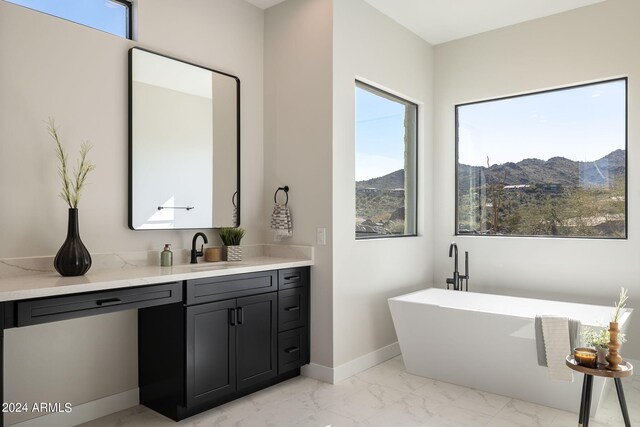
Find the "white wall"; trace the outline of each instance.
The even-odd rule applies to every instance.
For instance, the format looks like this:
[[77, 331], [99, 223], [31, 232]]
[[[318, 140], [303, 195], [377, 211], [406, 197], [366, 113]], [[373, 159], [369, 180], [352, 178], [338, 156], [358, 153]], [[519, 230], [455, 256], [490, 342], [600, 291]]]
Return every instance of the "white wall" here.
[[[333, 311], [332, 252], [332, 91], [332, 0], [290, 0], [265, 10], [265, 177], [264, 181], [265, 205], [261, 212], [269, 216], [273, 208], [273, 194], [279, 186], [290, 185], [289, 204], [292, 215], [293, 237], [285, 239], [283, 243], [316, 245], [316, 227], [327, 228], [327, 245], [314, 248], [315, 264], [312, 270], [311, 303], [311, 362], [326, 367], [333, 366], [332, 315]], [[272, 235], [267, 230], [264, 238], [267, 243], [273, 241]], [[284, 200], [282, 191], [279, 195], [280, 201]]]
[[[640, 13], [640, 2], [633, 0], [611, 0], [599, 4], [436, 46], [434, 182], [434, 225], [434, 286], [442, 287], [452, 272], [452, 262], [447, 256], [448, 245], [453, 240], [457, 241], [461, 250], [470, 250], [470, 289], [475, 291], [610, 305], [616, 300], [621, 286], [628, 287], [631, 297], [629, 307], [640, 307], [640, 264], [637, 257], [640, 252], [640, 225], [636, 213], [640, 208], [637, 190], [640, 180], [640, 154], [637, 149], [639, 144], [640, 124], [636, 119], [640, 114], [640, 29], [636, 21]], [[628, 241], [572, 239], [520, 238], [454, 236], [455, 176], [454, 104], [605, 79], [619, 76], [629, 76], [628, 96]], [[637, 312], [631, 324], [629, 340], [622, 352], [626, 357], [640, 359], [640, 316]]]
[[[92, 253], [162, 249], [164, 243], [171, 243], [174, 249], [189, 248], [193, 231], [132, 231], [127, 228], [128, 159], [127, 50], [135, 45], [236, 75], [241, 79], [242, 185], [242, 224], [247, 230], [246, 243], [261, 243], [266, 222], [263, 193], [263, 11], [240, 0], [190, 0], [188, 6], [181, 0], [137, 0], [139, 43], [124, 39], [5, 2], [0, 0], [0, 197], [3, 207], [0, 211], [0, 258], [54, 255], [63, 241], [66, 232], [67, 208], [57, 196], [59, 188], [55, 155], [43, 121], [49, 116], [55, 117], [64, 143], [74, 157], [82, 139], [89, 139], [94, 145], [91, 157], [97, 165], [80, 203], [80, 228], [82, 239]], [[18, 401], [24, 396], [35, 398], [42, 395], [47, 401], [81, 403], [134, 387], [137, 381], [135, 312], [116, 314], [112, 321], [84, 320], [7, 331], [5, 354], [6, 401]], [[115, 344], [107, 348], [82, 346], [84, 336], [93, 334]], [[23, 355], [37, 355], [47, 362], [33, 365]], [[77, 365], [75, 352], [95, 365]], [[5, 419], [10, 423], [23, 418], [8, 415]], [[49, 340], [55, 335], [64, 336], [64, 340]], [[43, 351], [40, 342], [50, 342]]]
[[[387, 298], [429, 286], [432, 275], [432, 207], [431, 198], [432, 176], [432, 138], [433, 48], [429, 44], [361, 0], [334, 1], [333, 24], [333, 235], [334, 366], [338, 366], [391, 344], [397, 340], [387, 304]], [[355, 78], [365, 80], [409, 99], [419, 104], [418, 123], [418, 237], [355, 241]]]

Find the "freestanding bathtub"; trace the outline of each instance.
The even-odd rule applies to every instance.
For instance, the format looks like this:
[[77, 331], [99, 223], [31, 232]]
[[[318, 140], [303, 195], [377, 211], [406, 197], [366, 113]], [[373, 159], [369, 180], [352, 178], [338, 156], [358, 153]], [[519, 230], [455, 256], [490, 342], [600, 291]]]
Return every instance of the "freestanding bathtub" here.
[[[612, 307], [532, 299], [431, 288], [388, 299], [388, 301], [404, 362], [409, 373], [574, 412], [578, 412], [582, 385], [582, 375], [574, 373], [574, 382], [550, 380], [547, 368], [538, 366], [535, 340], [534, 319], [537, 314], [553, 314], [579, 319], [584, 326], [598, 327], [607, 326], [613, 311]], [[594, 377], [591, 415], [596, 413], [603, 397], [604, 378]], [[621, 330], [625, 331], [633, 309], [626, 309], [619, 322]]]

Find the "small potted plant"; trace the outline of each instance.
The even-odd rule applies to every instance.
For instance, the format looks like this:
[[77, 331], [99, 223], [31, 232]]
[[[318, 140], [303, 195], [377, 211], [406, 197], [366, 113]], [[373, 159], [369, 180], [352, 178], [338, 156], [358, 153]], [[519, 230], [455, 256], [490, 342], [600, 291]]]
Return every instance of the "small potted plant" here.
[[241, 228], [233, 228], [223, 228], [219, 229], [219, 234], [222, 241], [225, 247], [226, 257], [226, 261], [242, 261], [242, 249], [240, 245], [241, 240], [245, 234], [245, 230]]
[[[597, 360], [598, 364], [608, 364], [605, 358], [607, 352], [610, 339], [610, 333], [605, 327], [598, 330], [588, 327], [584, 327], [581, 334], [585, 346], [592, 347], [597, 350]], [[626, 340], [625, 334], [621, 333], [618, 336], [618, 340], [623, 344]]]

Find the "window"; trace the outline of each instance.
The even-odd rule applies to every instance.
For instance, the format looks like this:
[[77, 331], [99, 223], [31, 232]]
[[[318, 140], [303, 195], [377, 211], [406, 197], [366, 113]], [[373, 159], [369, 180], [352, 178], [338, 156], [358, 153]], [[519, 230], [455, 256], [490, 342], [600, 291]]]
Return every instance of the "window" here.
[[356, 109], [355, 113], [356, 131], [356, 213], [355, 235], [357, 239], [416, 235], [416, 177], [417, 105], [411, 102], [356, 80]]
[[627, 95], [627, 78], [618, 79], [531, 94], [465, 104], [456, 106], [457, 197], [456, 210], [457, 235], [490, 235], [603, 238], [624, 239], [627, 235], [626, 197]]
[[74, 22], [116, 35], [125, 38], [131, 38], [131, 2], [123, 0], [13, 0], [6, 0], [6, 1]]

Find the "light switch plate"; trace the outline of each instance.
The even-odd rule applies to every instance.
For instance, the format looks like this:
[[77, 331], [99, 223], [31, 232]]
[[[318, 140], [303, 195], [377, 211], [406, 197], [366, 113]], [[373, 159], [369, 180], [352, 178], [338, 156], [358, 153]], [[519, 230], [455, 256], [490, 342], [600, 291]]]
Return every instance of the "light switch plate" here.
[[317, 236], [316, 241], [317, 245], [326, 245], [326, 228], [317, 228]]

